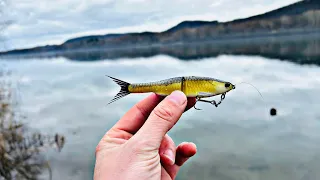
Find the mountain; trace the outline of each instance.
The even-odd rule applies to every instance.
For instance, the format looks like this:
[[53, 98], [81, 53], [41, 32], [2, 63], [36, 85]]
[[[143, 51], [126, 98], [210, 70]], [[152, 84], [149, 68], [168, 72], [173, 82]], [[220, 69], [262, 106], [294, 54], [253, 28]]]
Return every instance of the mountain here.
[[216, 43], [227, 42], [231, 40], [252, 38], [284, 36], [298, 34], [315, 33], [320, 32], [320, 0], [305, 0], [262, 14], [243, 19], [239, 19], [227, 22], [209, 21], [185, 21], [163, 32], [158, 33], [154, 32], [131, 33], [121, 34], [112, 34], [89, 36], [80, 37], [68, 40], [61, 45], [45, 46], [38, 47], [27, 49], [14, 50], [5, 52], [0, 52], [0, 56], [32, 53], [63, 52], [99, 49], [154, 47], [165, 45], [184, 44], [199, 42], [204, 42], [211, 41]]

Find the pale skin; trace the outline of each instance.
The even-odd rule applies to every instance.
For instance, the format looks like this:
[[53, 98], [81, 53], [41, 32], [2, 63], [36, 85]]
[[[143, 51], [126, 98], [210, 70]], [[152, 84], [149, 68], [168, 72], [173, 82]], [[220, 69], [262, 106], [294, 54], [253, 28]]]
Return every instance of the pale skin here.
[[187, 98], [181, 91], [175, 91], [164, 99], [156, 94], [152, 94], [136, 104], [104, 135], [96, 148], [96, 162], [94, 172], [94, 180], [171, 180], [175, 179], [181, 166], [191, 157], [195, 155], [197, 150], [195, 143], [184, 142], [176, 146], [172, 138], [166, 134], [177, 122], [185, 111], [194, 106], [196, 101], [195, 98]]

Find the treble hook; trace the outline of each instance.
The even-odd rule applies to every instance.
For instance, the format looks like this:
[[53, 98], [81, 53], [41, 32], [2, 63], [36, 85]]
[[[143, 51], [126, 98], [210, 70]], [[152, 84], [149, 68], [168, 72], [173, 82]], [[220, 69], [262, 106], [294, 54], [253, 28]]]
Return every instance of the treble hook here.
[[196, 97], [196, 101], [194, 107], [193, 105], [194, 109], [198, 110], [202, 110], [197, 108], [196, 107], [196, 103], [201, 100], [199, 97]]
[[201, 99], [197, 97], [196, 100], [196, 102], [194, 106], [193, 105], [194, 109], [198, 110], [202, 110], [201, 109], [196, 108], [196, 103]]
[[226, 93], [224, 93], [221, 95], [221, 99], [217, 104], [215, 100], [210, 101], [206, 100], [202, 100], [201, 98], [197, 97], [196, 98], [196, 102], [194, 106], [195, 109], [198, 110], [202, 110], [195, 107], [195, 106], [198, 101], [209, 103], [216, 106], [217, 108], [219, 104], [220, 106], [221, 103], [225, 98]]

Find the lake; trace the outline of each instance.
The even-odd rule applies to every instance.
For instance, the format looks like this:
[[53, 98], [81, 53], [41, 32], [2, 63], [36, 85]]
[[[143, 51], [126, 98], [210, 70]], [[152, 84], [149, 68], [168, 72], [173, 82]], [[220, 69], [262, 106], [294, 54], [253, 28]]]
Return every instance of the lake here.
[[[320, 67], [316, 64], [299, 62], [290, 58], [264, 57], [255, 54], [251, 56], [245, 54], [231, 55], [220, 55], [197, 58], [192, 56], [186, 60], [165, 54], [155, 54], [151, 56], [121, 57], [111, 60], [107, 58], [94, 61], [75, 61], [65, 57], [33, 58], [22, 60], [2, 59], [1, 64], [12, 70], [18, 84], [19, 98], [21, 111], [28, 117], [23, 121], [35, 130], [48, 134], [57, 132], [66, 136], [66, 143], [61, 153], [52, 152], [48, 155], [53, 171], [53, 179], [92, 179], [93, 173], [95, 147], [107, 130], [116, 123], [127, 110], [149, 94], [132, 94], [107, 106], [107, 104], [119, 90], [118, 85], [104, 75], [109, 75], [131, 83], [155, 81], [177, 76], [207, 76], [229, 81], [235, 84], [242, 82], [249, 82], [259, 89], [264, 98], [252, 87], [246, 84], [239, 84], [235, 90], [227, 94], [225, 99], [218, 108], [206, 103], [197, 104], [201, 111], [191, 109], [183, 115], [179, 121], [169, 133], [177, 145], [183, 141], [194, 142], [197, 146], [198, 152], [181, 170], [177, 179], [198, 179], [239, 180], [243, 179], [258, 180], [280, 179], [285, 180], [315, 179], [320, 176], [320, 145], [320, 113], [319, 109], [320, 95]], [[278, 111], [277, 116], [270, 116], [269, 110], [273, 107]], [[318, 48], [313, 48], [313, 61], [318, 58]], [[312, 44], [319, 48], [319, 41]], [[211, 98], [219, 100], [219, 97]]]

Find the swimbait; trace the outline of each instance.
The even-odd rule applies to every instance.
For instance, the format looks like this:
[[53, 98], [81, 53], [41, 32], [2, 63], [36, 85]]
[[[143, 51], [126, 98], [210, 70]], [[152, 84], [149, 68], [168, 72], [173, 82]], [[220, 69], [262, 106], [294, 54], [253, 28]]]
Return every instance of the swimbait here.
[[[162, 96], [166, 96], [172, 93], [173, 91], [178, 90], [182, 91], [187, 97], [195, 97], [197, 101], [200, 101], [210, 103], [217, 107], [225, 97], [226, 93], [236, 88], [232, 83], [213, 78], [208, 77], [188, 76], [180, 77], [176, 77], [158, 81], [145, 83], [129, 83], [124, 81], [107, 75], [110, 78], [120, 86], [121, 88], [117, 95], [107, 104], [113, 103], [119, 99], [132, 93], [147, 93], [152, 92]], [[217, 102], [213, 100], [211, 101], [201, 99], [211, 97], [217, 95], [221, 95], [221, 101], [217, 103]], [[197, 109], [196, 107], [193, 108]]]

